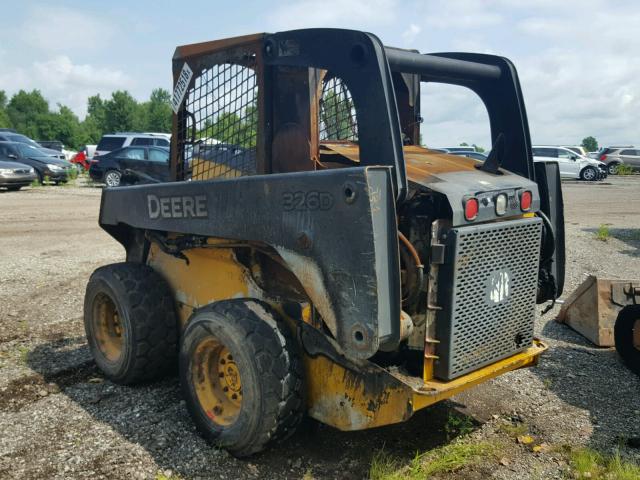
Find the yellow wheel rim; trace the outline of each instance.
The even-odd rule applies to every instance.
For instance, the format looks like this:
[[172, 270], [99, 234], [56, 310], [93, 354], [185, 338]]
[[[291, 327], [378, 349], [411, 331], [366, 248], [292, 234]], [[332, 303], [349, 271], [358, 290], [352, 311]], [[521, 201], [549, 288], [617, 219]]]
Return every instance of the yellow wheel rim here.
[[115, 305], [111, 298], [104, 294], [99, 294], [94, 301], [93, 312], [93, 329], [97, 347], [108, 361], [115, 362], [121, 357], [124, 342], [123, 333], [119, 314]]
[[228, 426], [234, 423], [238, 417], [242, 403], [242, 384], [239, 369], [231, 352], [216, 338], [212, 336], [200, 342], [195, 351], [192, 361], [191, 369], [192, 381], [199, 404], [211, 421], [222, 426]]

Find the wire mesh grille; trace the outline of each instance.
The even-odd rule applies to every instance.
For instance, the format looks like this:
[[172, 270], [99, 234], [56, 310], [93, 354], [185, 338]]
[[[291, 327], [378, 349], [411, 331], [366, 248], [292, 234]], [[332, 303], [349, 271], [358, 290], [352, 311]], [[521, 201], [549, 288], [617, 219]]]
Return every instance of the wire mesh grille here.
[[256, 150], [258, 123], [257, 88], [255, 69], [246, 66], [235, 64], [219, 64], [202, 71], [187, 94], [185, 102], [186, 116], [183, 130], [179, 139], [184, 146], [182, 150], [182, 179], [201, 180], [222, 177], [235, 177], [256, 174]]
[[323, 88], [319, 111], [319, 126], [320, 140], [337, 140], [358, 141], [358, 130], [356, 116], [356, 111], [351, 94], [346, 85], [340, 78], [334, 77], [324, 79]]
[[440, 339], [447, 354], [441, 357], [436, 368], [440, 378], [451, 379], [513, 354], [531, 345], [533, 334], [541, 228], [540, 219], [529, 219], [522, 221], [513, 221], [478, 227], [465, 227], [451, 231], [455, 238], [454, 258], [451, 262], [453, 295], [450, 301], [447, 334]]

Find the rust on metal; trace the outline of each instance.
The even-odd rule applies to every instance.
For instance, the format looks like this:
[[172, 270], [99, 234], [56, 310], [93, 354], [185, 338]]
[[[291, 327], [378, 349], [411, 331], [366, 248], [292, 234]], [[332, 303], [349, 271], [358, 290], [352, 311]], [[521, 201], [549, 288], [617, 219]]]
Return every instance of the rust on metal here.
[[634, 285], [640, 285], [640, 280], [619, 280], [598, 278], [594, 276], [589, 276], [565, 301], [556, 319], [558, 322], [565, 323], [592, 342], [597, 346], [610, 347], [615, 345], [614, 336], [614, 327], [617, 316], [621, 309], [636, 302]]

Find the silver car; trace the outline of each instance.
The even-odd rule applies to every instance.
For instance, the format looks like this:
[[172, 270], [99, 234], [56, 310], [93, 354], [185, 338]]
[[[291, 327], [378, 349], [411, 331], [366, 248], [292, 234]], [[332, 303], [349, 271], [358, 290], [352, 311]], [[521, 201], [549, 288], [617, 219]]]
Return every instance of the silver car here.
[[626, 147], [622, 148], [605, 148], [600, 155], [600, 161], [606, 163], [609, 174], [618, 174], [618, 167], [623, 164], [628, 166], [636, 170], [640, 170], [640, 149], [632, 147]]

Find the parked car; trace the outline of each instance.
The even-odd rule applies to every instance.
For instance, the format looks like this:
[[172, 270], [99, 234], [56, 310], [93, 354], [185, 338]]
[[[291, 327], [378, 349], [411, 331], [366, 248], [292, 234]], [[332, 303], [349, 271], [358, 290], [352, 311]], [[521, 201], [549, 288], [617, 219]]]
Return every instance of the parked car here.
[[48, 156], [65, 160], [65, 155], [61, 152], [43, 147], [39, 144], [30, 138], [24, 135], [18, 133], [12, 132], [2, 131], [0, 134], [0, 141], [16, 142], [28, 145], [39, 149]]
[[45, 177], [47, 177], [56, 184], [68, 182], [68, 172], [73, 165], [66, 161], [48, 156], [40, 149], [24, 143], [0, 141], [0, 159], [9, 161], [13, 161], [28, 165], [34, 168], [35, 172], [40, 183], [44, 183]]
[[589, 152], [587, 152], [585, 148], [581, 146], [573, 146], [563, 145], [564, 149], [565, 147], [581, 156], [590, 158], [589, 157]]
[[618, 173], [618, 167], [621, 165], [626, 165], [636, 170], [640, 169], [640, 149], [632, 147], [621, 147], [623, 148], [607, 147], [601, 152], [599, 160], [606, 164], [608, 173], [613, 175]]
[[138, 183], [141, 178], [147, 176], [154, 180], [163, 182], [169, 180], [169, 149], [165, 147], [145, 146], [132, 146], [119, 149], [92, 159], [89, 171], [90, 176], [93, 180], [104, 183], [109, 187], [115, 187], [121, 185]]
[[0, 146], [0, 187], [6, 188], [10, 191], [16, 191], [21, 189], [22, 187], [30, 185], [37, 177], [35, 170], [31, 166], [13, 161], [7, 161], [2, 154], [2, 146]]
[[469, 146], [459, 146], [455, 147], [440, 147], [435, 150], [443, 150], [450, 153], [457, 152], [474, 152], [476, 151], [475, 147]]
[[112, 151], [129, 146], [149, 146], [170, 147], [170, 141], [166, 134], [153, 134], [129, 132], [123, 132], [119, 133], [103, 135], [95, 150], [94, 157], [103, 155]]
[[607, 173], [606, 166], [602, 162], [582, 156], [571, 150], [565, 147], [553, 146], [533, 146], [532, 148], [534, 161], [547, 161], [552, 160], [558, 162], [561, 177], [565, 178], [580, 179], [590, 181], [600, 180], [607, 177]]
[[481, 161], [485, 161], [487, 159], [488, 155], [485, 154], [480, 152], [472, 151], [453, 151], [448, 153], [450, 154], [459, 156], [463, 156]]

